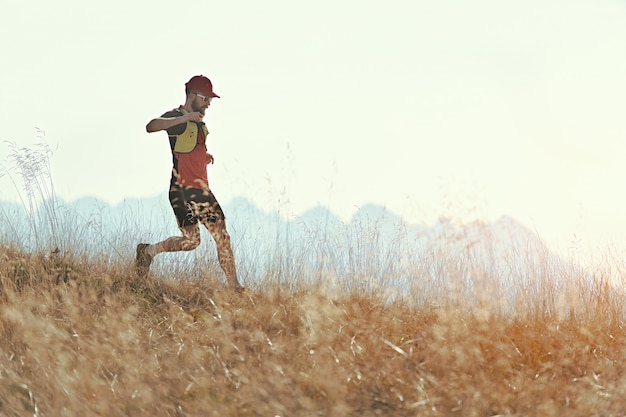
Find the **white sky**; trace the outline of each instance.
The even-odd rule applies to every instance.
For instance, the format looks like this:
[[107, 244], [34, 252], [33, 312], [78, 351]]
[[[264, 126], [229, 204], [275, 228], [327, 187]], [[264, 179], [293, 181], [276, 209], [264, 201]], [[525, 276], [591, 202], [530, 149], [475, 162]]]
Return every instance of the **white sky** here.
[[[265, 210], [280, 208], [289, 217], [321, 203], [346, 220], [362, 204], [377, 203], [413, 222], [430, 223], [440, 216], [493, 219], [507, 214], [536, 229], [545, 239], [566, 245], [576, 236], [588, 244], [609, 241], [626, 242], [626, 163], [626, 5], [626, 1], [608, 0], [429, 0], [207, 1], [145, 1], [25, 0], [4, 5], [0, 17], [0, 48], [3, 63], [0, 80], [0, 140], [28, 145], [36, 141], [35, 127], [46, 131], [45, 141], [58, 148], [51, 161], [57, 194], [71, 200], [90, 194], [115, 204], [127, 197], [147, 197], [166, 192], [171, 164], [166, 133], [145, 134], [147, 121], [184, 102], [184, 83], [194, 74], [208, 75], [222, 98], [214, 101], [205, 119], [210, 129], [209, 146], [217, 161], [208, 171], [212, 188], [223, 204], [238, 196], [245, 196]], [[0, 199], [13, 199], [13, 185], [1, 179]], [[5, 165], [8, 146], [0, 145], [0, 157]]]

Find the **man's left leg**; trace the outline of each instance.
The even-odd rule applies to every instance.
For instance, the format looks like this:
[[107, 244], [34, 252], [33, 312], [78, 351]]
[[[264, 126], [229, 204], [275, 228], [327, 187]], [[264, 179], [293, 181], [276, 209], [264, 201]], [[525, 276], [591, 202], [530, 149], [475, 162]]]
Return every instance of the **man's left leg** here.
[[213, 194], [209, 189], [205, 189], [201, 197], [201, 201], [194, 201], [190, 202], [190, 207], [195, 217], [205, 226], [212, 236], [216, 244], [219, 263], [226, 276], [229, 286], [235, 290], [240, 291], [244, 288], [238, 280], [235, 263], [234, 256], [231, 245], [230, 236], [226, 228], [225, 216], [221, 207]]

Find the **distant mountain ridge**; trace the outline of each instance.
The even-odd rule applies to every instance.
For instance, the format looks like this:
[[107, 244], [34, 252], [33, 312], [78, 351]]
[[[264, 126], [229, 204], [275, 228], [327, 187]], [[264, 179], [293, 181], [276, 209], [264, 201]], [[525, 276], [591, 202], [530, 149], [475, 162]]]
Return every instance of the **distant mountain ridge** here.
[[[388, 289], [407, 288], [423, 291], [425, 285], [462, 285], [466, 290], [474, 287], [479, 279], [489, 276], [506, 286], [512, 280], [527, 280], [530, 286], [538, 272], [569, 267], [564, 261], [549, 251], [538, 236], [513, 218], [503, 217], [492, 223], [480, 222], [458, 225], [443, 219], [432, 225], [408, 224], [399, 216], [380, 206], [369, 204], [360, 207], [346, 223], [323, 206], [317, 206], [287, 220], [276, 211], [264, 212], [247, 198], [239, 197], [223, 205], [240, 272], [253, 280], [268, 274], [276, 274], [292, 279], [309, 274], [358, 283], [365, 281]], [[0, 215], [5, 217], [4, 227], [0, 230], [5, 241], [16, 240], [26, 247], [44, 243], [67, 246], [61, 249], [88, 248], [102, 251], [113, 257], [132, 260], [136, 244], [141, 241], [154, 242], [179, 233], [166, 194], [149, 198], [127, 199], [115, 206], [96, 198], [87, 197], [68, 203], [60, 200], [45, 207], [53, 207], [53, 216], [44, 209], [29, 215], [21, 205], [10, 203], [0, 203]], [[216, 263], [213, 242], [203, 245], [201, 250], [188, 254], [164, 255], [156, 265], [165, 269], [181, 257], [187, 257], [192, 264]], [[211, 242], [207, 232], [203, 232], [203, 240]], [[57, 225], [51, 225], [49, 219], [56, 216]], [[38, 235], [36, 243], [31, 235]]]

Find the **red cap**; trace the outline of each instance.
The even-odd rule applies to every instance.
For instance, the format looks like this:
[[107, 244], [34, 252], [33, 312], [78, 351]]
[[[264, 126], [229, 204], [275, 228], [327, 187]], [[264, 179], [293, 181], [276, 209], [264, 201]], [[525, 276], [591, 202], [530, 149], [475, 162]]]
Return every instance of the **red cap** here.
[[220, 96], [213, 92], [213, 87], [211, 81], [206, 77], [202, 75], [194, 76], [185, 84], [186, 90], [196, 90], [198, 91], [207, 97], [215, 97], [220, 98]]

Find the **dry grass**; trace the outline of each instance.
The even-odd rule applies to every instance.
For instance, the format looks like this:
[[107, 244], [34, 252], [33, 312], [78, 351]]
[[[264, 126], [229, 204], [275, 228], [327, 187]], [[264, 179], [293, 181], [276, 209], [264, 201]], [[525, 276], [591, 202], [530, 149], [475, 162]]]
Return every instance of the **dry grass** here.
[[[97, 222], [78, 227], [73, 215], [66, 223], [62, 207], [56, 205], [48, 162], [49, 152], [45, 146], [33, 149], [15, 147], [12, 157], [18, 173], [0, 172], [25, 185], [25, 228], [14, 222], [16, 216], [4, 215], [0, 252], [0, 416], [376, 416], [626, 416], [626, 335], [623, 310], [624, 296], [618, 289], [624, 275], [621, 258], [608, 255], [597, 271], [569, 270], [522, 247], [511, 259], [485, 264], [485, 255], [467, 247], [455, 252], [446, 247], [419, 253], [400, 231], [399, 240], [386, 250], [374, 232], [360, 229], [354, 246], [315, 235], [305, 253], [292, 253], [287, 259], [248, 254], [251, 264], [242, 265], [257, 278], [243, 296], [227, 291], [213, 269], [201, 271], [186, 264], [157, 270], [157, 276], [139, 280], [134, 274], [129, 251], [139, 237], [125, 232], [107, 241]], [[103, 242], [110, 253], [99, 258], [84, 242]], [[313, 259], [319, 267], [311, 272], [302, 267], [305, 259]], [[42, 248], [62, 248], [50, 254]]]
[[227, 291], [214, 277], [188, 283], [137, 279], [130, 265], [101, 265], [94, 261], [55, 254], [27, 254], [5, 246], [0, 261], [0, 416], [366, 416], [383, 415], [406, 416], [617, 416], [626, 414], [626, 332], [618, 310], [622, 301], [609, 290], [580, 290], [587, 308], [566, 317], [531, 310], [504, 314], [490, 311], [487, 306], [467, 307], [434, 301], [432, 306], [391, 303], [371, 295], [335, 292], [331, 298], [318, 289], [285, 290], [269, 282], [240, 296]]

